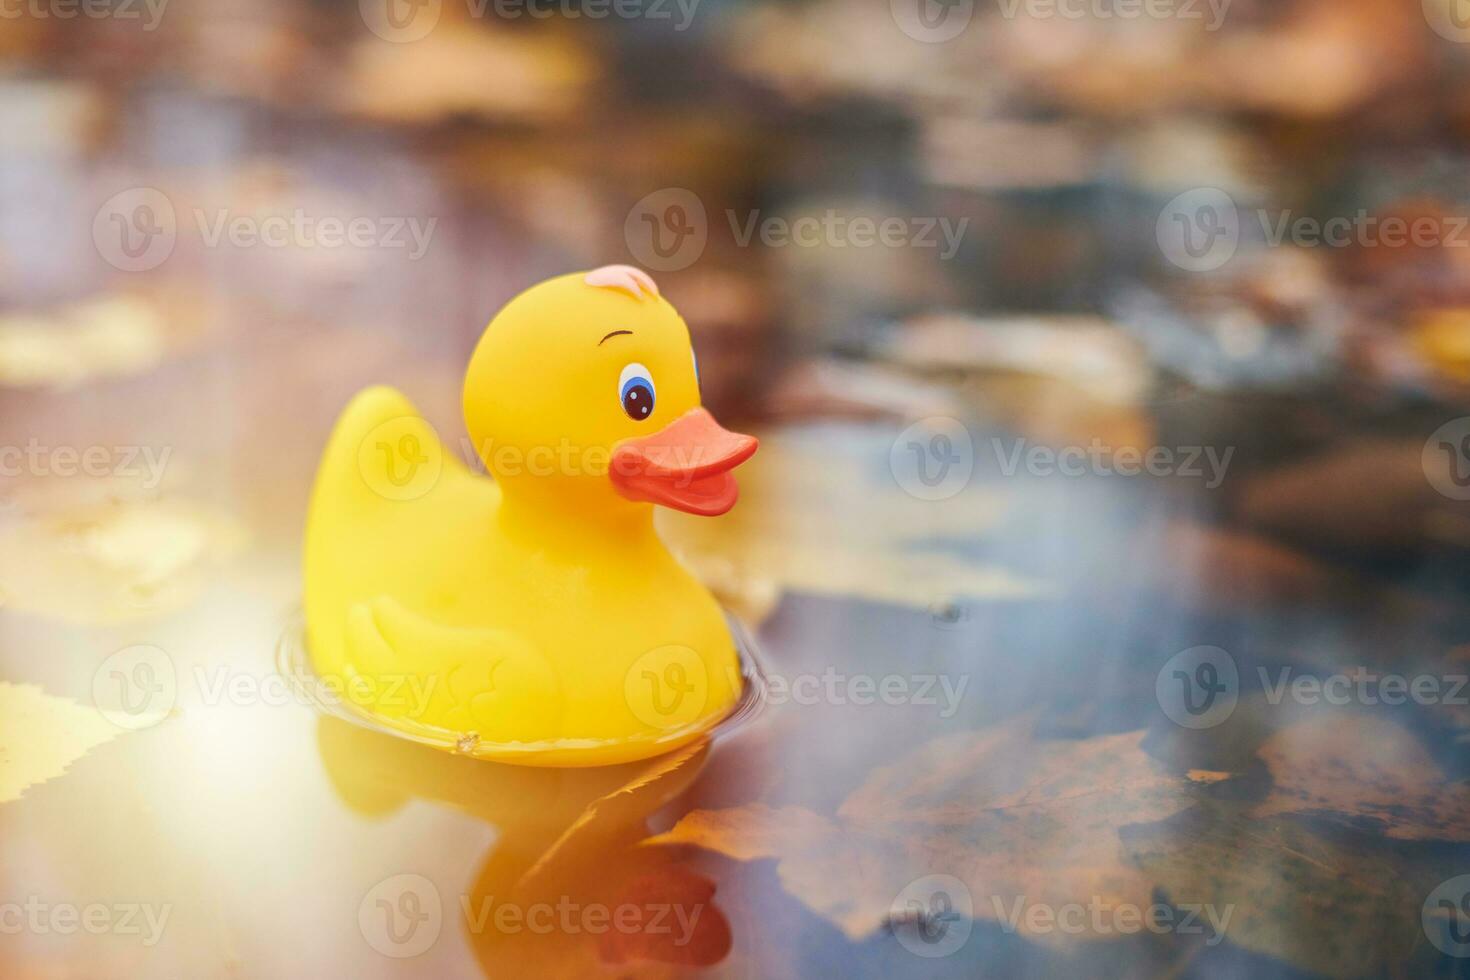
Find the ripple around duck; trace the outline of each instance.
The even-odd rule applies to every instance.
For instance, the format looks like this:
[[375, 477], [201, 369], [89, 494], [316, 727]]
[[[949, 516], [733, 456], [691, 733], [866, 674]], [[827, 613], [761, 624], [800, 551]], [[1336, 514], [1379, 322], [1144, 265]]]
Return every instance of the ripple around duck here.
[[[536, 755], [551, 752], [569, 755], [583, 750], [594, 756], [597, 749], [648, 742], [647, 757], [673, 750], [701, 733], [712, 739], [727, 737], [760, 714], [768, 702], [769, 687], [757, 641], [749, 628], [728, 609], [723, 610], [738, 652], [742, 683], [741, 695], [729, 713], [713, 724], [703, 723], [625, 739], [560, 739], [537, 742], [500, 743], [483, 741], [476, 732], [455, 731], [405, 719], [391, 719], [369, 713], [342, 694], [344, 684], [316, 673], [307, 650], [304, 614], [298, 608], [289, 615], [276, 649], [275, 668], [304, 702], [327, 714], [364, 728], [440, 748], [453, 753], [505, 762], [537, 764]], [[576, 765], [569, 761], [558, 761], [556, 765]]]

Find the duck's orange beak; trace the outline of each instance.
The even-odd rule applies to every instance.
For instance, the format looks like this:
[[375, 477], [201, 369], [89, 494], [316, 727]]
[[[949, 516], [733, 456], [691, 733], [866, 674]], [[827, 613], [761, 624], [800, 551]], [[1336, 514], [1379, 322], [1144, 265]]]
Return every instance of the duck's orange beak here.
[[706, 409], [694, 408], [662, 429], [647, 436], [625, 440], [614, 446], [609, 475], [618, 492], [631, 500], [652, 502], [697, 515], [714, 516], [730, 511], [738, 497], [738, 485], [730, 471], [755, 453], [759, 443], [755, 437], [724, 430]]

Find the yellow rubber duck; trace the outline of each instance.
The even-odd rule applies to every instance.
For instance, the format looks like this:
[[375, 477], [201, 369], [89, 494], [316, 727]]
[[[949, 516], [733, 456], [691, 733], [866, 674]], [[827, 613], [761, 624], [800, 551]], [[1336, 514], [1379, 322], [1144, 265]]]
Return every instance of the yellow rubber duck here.
[[311, 500], [304, 549], [305, 611], [310, 658], [322, 681], [339, 685], [344, 697], [387, 726], [487, 758], [533, 765], [601, 765], [642, 759], [687, 743], [730, 711], [741, 691], [736, 645], [714, 596], [670, 555], [653, 529], [653, 504], [718, 516], [733, 507], [739, 492], [731, 470], [756, 452], [756, 438], [724, 430], [702, 406], [688, 327], [645, 272], [624, 265], [548, 279], [517, 296], [490, 322], [469, 362], [462, 399], [468, 432], [493, 481], [473, 472], [450, 452], [405, 397], [387, 386], [365, 389], [344, 410], [325, 450]]

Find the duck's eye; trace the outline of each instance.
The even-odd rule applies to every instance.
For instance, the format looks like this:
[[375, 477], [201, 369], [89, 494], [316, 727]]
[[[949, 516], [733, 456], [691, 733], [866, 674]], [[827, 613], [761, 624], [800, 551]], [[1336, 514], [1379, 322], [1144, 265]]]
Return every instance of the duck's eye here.
[[632, 420], [641, 421], [647, 418], [653, 411], [655, 402], [655, 392], [653, 380], [647, 367], [634, 361], [623, 368], [618, 383], [620, 401], [624, 411]]

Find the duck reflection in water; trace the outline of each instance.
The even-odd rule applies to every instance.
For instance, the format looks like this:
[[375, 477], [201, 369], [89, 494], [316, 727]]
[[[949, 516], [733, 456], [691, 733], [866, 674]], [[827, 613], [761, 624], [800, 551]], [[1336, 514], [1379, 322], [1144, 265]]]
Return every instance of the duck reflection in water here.
[[485, 975], [583, 975], [614, 967], [635, 969], [637, 976], [658, 976], [722, 961], [732, 947], [728, 921], [714, 903], [714, 882], [678, 864], [667, 849], [638, 846], [649, 834], [647, 818], [692, 786], [708, 758], [708, 741], [700, 740], [668, 755], [635, 763], [582, 769], [519, 767], [459, 756], [325, 715], [318, 722], [318, 747], [335, 791], [349, 807], [363, 815], [385, 817], [415, 799], [447, 804], [495, 827], [498, 839], [484, 860], [464, 901], [445, 902], [446, 914], [457, 917]]

